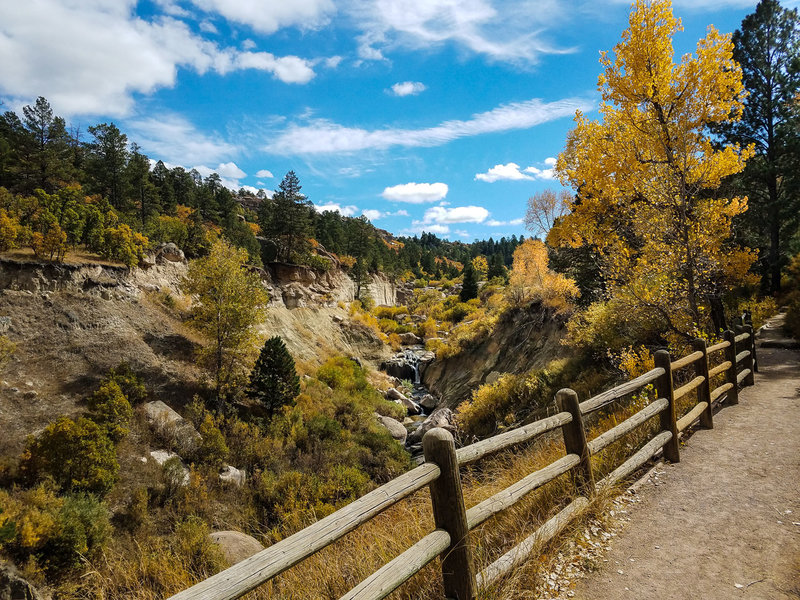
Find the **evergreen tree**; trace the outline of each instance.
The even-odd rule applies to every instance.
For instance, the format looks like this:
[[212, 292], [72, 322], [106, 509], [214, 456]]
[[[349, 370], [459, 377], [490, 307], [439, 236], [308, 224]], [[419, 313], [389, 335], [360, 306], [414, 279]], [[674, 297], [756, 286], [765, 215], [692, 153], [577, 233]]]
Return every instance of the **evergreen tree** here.
[[300, 257], [307, 253], [309, 248], [308, 240], [313, 234], [311, 215], [312, 208], [310, 203], [300, 191], [301, 187], [299, 181], [294, 171], [289, 171], [282, 180], [272, 199], [272, 209], [268, 220], [261, 223], [263, 234], [275, 243], [277, 248], [277, 260], [287, 262]]
[[463, 271], [463, 278], [462, 289], [459, 296], [461, 301], [464, 302], [477, 297], [478, 293], [478, 284], [476, 274], [471, 262], [467, 262]]
[[760, 249], [762, 282], [771, 293], [780, 290], [781, 269], [786, 259], [788, 241], [797, 230], [800, 217], [800, 196], [797, 189], [800, 179], [797, 174], [800, 169], [800, 144], [797, 133], [798, 114], [797, 99], [800, 92], [800, 22], [797, 11], [782, 8], [777, 0], [761, 0], [753, 13], [743, 19], [741, 29], [733, 33], [734, 57], [742, 69], [742, 81], [749, 94], [744, 101], [742, 119], [719, 127], [729, 142], [755, 146], [756, 153], [734, 185], [738, 192], [748, 196], [749, 209], [742, 219], [751, 234], [745, 242]]
[[125, 210], [124, 201], [125, 178], [124, 173], [128, 160], [127, 137], [112, 123], [105, 123], [89, 127], [89, 131], [96, 140], [90, 144], [91, 153], [88, 167], [93, 180], [93, 186], [94, 190], [107, 197], [114, 208]]
[[496, 254], [492, 254], [489, 263], [489, 267], [487, 275], [488, 280], [498, 277], [505, 279], [507, 276], [507, 272], [504, 264], [503, 263], [503, 256], [498, 253]]
[[266, 341], [254, 366], [250, 376], [250, 384], [247, 391], [247, 395], [258, 402], [270, 417], [280, 408], [293, 402], [300, 392], [300, 380], [296, 372], [294, 360], [281, 337], [275, 336]]

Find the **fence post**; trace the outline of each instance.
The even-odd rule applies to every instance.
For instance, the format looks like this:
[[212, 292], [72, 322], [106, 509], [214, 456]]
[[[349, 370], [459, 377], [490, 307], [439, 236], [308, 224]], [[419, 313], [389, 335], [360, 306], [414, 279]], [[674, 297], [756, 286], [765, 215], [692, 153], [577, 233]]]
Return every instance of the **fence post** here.
[[702, 358], [694, 363], [695, 375], [704, 377], [704, 383], [697, 388], [697, 396], [698, 402], [705, 401], [708, 405], [707, 409], [701, 414], [699, 419], [701, 427], [709, 429], [713, 429], [713, 416], [710, 393], [711, 391], [708, 362], [707, 345], [705, 340], [698, 338], [693, 341], [692, 347], [694, 351], [699, 351], [703, 354]]
[[751, 369], [751, 373], [748, 378], [749, 382], [748, 385], [754, 385], [754, 373], [758, 372], [758, 363], [756, 353], [755, 335], [752, 324], [745, 325], [745, 330], [750, 334], [748, 347], [750, 351], [750, 355], [749, 360]]
[[451, 546], [440, 555], [445, 597], [457, 600], [473, 600], [477, 594], [473, 559], [458, 463], [453, 436], [447, 431], [441, 428], [434, 428], [427, 432], [423, 438], [423, 449], [426, 462], [436, 463], [441, 471], [440, 476], [430, 484], [430, 489], [435, 525], [450, 534]]
[[725, 340], [731, 344], [725, 350], [725, 359], [731, 363], [731, 367], [726, 372], [727, 383], [733, 384], [727, 395], [728, 404], [733, 405], [738, 404], [738, 390], [737, 373], [736, 356], [737, 352], [734, 332], [730, 330], [726, 330], [723, 334]]
[[753, 359], [753, 373], [759, 373], [759, 368], [758, 361], [756, 353], [756, 347], [754, 333], [752, 323], [752, 315], [751, 311], [747, 310], [744, 313], [744, 325], [750, 327], [749, 332], [751, 334], [750, 341], [751, 341], [750, 346], [751, 355]]
[[556, 400], [559, 411], [571, 413], [572, 421], [563, 425], [562, 430], [566, 452], [570, 454], [577, 454], [580, 458], [580, 463], [572, 470], [573, 480], [580, 493], [587, 497], [594, 495], [595, 487], [591, 464], [591, 458], [587, 443], [584, 425], [578, 399], [577, 393], [567, 387], [557, 392]]
[[743, 360], [743, 368], [749, 369], [750, 373], [744, 379], [742, 382], [742, 387], [754, 385], [754, 373], [753, 340], [752, 327], [737, 325], [734, 330], [737, 334], [748, 333], [748, 338], [745, 343], [742, 344], [742, 347], [747, 349], [750, 355]]
[[676, 413], [670, 355], [667, 350], [660, 350], [655, 353], [654, 358], [655, 367], [663, 368], [664, 372], [656, 381], [657, 393], [659, 398], [665, 398], [668, 402], [668, 407], [659, 413], [661, 431], [669, 431], [673, 434], [671, 438], [663, 447], [663, 453], [665, 458], [674, 463], [680, 462]]

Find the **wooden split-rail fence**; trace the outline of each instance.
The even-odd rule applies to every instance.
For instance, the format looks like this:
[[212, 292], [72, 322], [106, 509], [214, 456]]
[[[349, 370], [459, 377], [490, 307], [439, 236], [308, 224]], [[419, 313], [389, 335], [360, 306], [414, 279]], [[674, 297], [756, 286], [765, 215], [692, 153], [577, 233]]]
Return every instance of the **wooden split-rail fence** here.
[[[665, 349], [655, 353], [655, 369], [580, 403], [576, 392], [564, 388], [556, 396], [559, 413], [457, 450], [451, 433], [439, 428], [427, 432], [423, 439], [425, 462], [312, 525], [176, 595], [171, 600], [225, 600], [239, 598], [351, 532], [386, 509], [424, 487], [429, 486], [436, 529], [342, 596], [340, 600], [374, 600], [386, 597], [436, 557], [440, 557], [445, 596], [457, 600], [472, 600], [480, 589], [490, 585], [524, 562], [543, 543], [554, 537], [589, 504], [589, 499], [598, 491], [632, 474], [660, 451], [668, 461], [679, 462], [679, 435], [696, 421], [704, 428], [713, 428], [713, 409], [723, 401], [730, 405], [737, 404], [739, 387], [753, 385], [757, 366], [752, 325], [737, 325], [734, 331], [725, 331], [723, 341], [708, 347], [703, 339], [694, 340], [693, 352], [673, 362]], [[531, 535], [477, 574], [474, 569], [470, 531], [496, 514], [511, 507], [528, 494], [569, 471], [580, 495]], [[524, 443], [560, 427], [562, 432], [566, 455], [467, 510], [464, 504], [460, 468], [501, 450]], [[660, 426], [654, 437], [603, 479], [595, 483], [591, 457], [658, 414]], [[627, 419], [587, 442], [584, 417], [650, 385], [654, 383], [658, 398]], [[676, 414], [676, 402], [696, 390], [697, 403], [679, 419]], [[675, 372], [692, 367], [694, 377], [675, 389]], [[722, 352], [723, 362], [709, 369], [709, 356]], [[722, 375], [726, 382], [712, 389], [711, 381]]]

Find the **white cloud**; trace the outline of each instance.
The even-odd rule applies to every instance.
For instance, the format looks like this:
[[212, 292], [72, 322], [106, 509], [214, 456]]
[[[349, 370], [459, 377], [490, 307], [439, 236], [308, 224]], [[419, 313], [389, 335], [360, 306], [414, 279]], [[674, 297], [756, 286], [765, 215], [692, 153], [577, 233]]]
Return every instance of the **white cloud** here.
[[244, 50], [251, 50], [255, 48], [256, 48], [257, 44], [251, 39], [246, 39], [242, 41], [241, 45]]
[[271, 171], [270, 171], [266, 169], [261, 169], [255, 173], [255, 176], [259, 178], [273, 178], [274, 176]]
[[206, 33], [217, 34], [218, 32], [216, 26], [209, 20], [203, 20], [199, 25], [200, 30]]
[[219, 138], [201, 133], [188, 121], [179, 115], [163, 115], [125, 122], [132, 136], [148, 154], [152, 154], [163, 160], [178, 164], [193, 164], [219, 161], [239, 151], [238, 147]]
[[486, 222], [485, 224], [492, 227], [503, 226], [515, 226], [522, 225], [524, 221], [523, 217], [516, 219], [511, 220], [507, 221], [504, 221], [492, 219]]
[[394, 146], [417, 147], [428, 147], [442, 145], [459, 138], [528, 128], [560, 118], [573, 116], [576, 110], [589, 111], [594, 107], [587, 99], [569, 98], [548, 103], [536, 99], [503, 105], [486, 112], [476, 114], [467, 120], [450, 120], [433, 127], [422, 129], [389, 128], [372, 130], [344, 126], [328, 120], [308, 118], [306, 124], [293, 123], [277, 134], [264, 148], [268, 152], [280, 155], [293, 155], [350, 152], [372, 149], [386, 149]]
[[343, 206], [337, 203], [329, 202], [322, 205], [314, 205], [315, 209], [320, 213], [328, 211], [331, 212], [337, 212], [344, 216], [354, 216], [359, 214], [359, 209], [354, 205]]
[[273, 33], [282, 27], [297, 26], [308, 29], [320, 26], [327, 22], [329, 14], [335, 11], [332, 0], [294, 0], [290, 2], [282, 1], [242, 0], [233, 1], [229, 0], [192, 0], [193, 4], [203, 10], [217, 14], [232, 22], [246, 25], [262, 33]]
[[238, 179], [245, 177], [247, 174], [243, 171], [233, 162], [226, 163], [220, 163], [217, 168], [216, 171], [220, 176]]
[[388, 217], [403, 216], [408, 217], [409, 213], [405, 210], [400, 210], [393, 212], [383, 212], [379, 210], [373, 209], [366, 209], [361, 212], [365, 216], [371, 221], [382, 219]]
[[448, 185], [440, 182], [432, 183], [416, 183], [413, 182], [384, 188], [381, 196], [388, 200], [399, 202], [404, 202], [414, 204], [419, 204], [438, 201], [446, 197], [448, 190]]
[[491, 183], [502, 180], [532, 180], [536, 179], [551, 180], [555, 178], [553, 167], [557, 159], [549, 157], [544, 160], [544, 164], [551, 168], [540, 169], [534, 166], [530, 166], [521, 171], [518, 164], [511, 162], [504, 164], [498, 164], [491, 168], [485, 173], [477, 173], [474, 179]]
[[254, 195], [255, 195], [260, 191], [256, 187], [248, 185], [244, 185], [240, 188], [244, 189]]
[[413, 221], [411, 227], [403, 230], [404, 233], [413, 234], [420, 234], [424, 232], [441, 235], [450, 233], [450, 229], [447, 225], [433, 224], [425, 224], [420, 221]]
[[543, 33], [546, 28], [564, 17], [567, 13], [568, 5], [558, 0], [538, 0], [534, 2], [523, 0], [506, 0], [498, 10], [489, 0], [359, 0], [351, 4], [351, 13], [364, 32], [359, 38], [359, 56], [365, 60], [379, 60], [384, 58], [383, 50], [398, 47], [427, 50], [432, 47], [450, 43], [468, 51], [485, 56], [491, 60], [530, 64], [535, 62], [541, 54], [564, 53], [570, 50], [559, 49], [548, 41]]
[[475, 175], [475, 180], [485, 181], [491, 183], [501, 180], [532, 180], [532, 177], [521, 172], [518, 164], [511, 162], [504, 164], [498, 164], [491, 168], [485, 173], [479, 173]]
[[481, 223], [489, 216], [489, 212], [486, 208], [478, 206], [464, 206], [449, 208], [437, 206], [427, 209], [422, 220], [419, 224], [435, 223], [440, 224], [469, 223]]
[[399, 97], [402, 97], [410, 95], [416, 95], [424, 91], [426, 87], [423, 83], [419, 82], [406, 81], [397, 83], [391, 86], [391, 93]]
[[[127, 115], [133, 111], [133, 94], [150, 94], [159, 88], [174, 86], [179, 68], [191, 69], [202, 75], [211, 70], [221, 74], [244, 69], [262, 69], [286, 83], [306, 83], [314, 76], [313, 61], [294, 56], [277, 57], [267, 52], [242, 52], [233, 48], [224, 48], [194, 33], [186, 23], [171, 16], [159, 15], [148, 18], [135, 16], [136, 0], [96, 0], [84, 2], [53, 0], [38, 0], [29, 2], [0, 2], [0, 21], [2, 28], [0, 39], [0, 56], [14, 58], [0, 61], [0, 95], [12, 105], [31, 101], [41, 94], [47, 97], [57, 113], [67, 116], [80, 114]], [[161, 7], [169, 14], [181, 16], [185, 14], [175, 1], [162, 0]]]

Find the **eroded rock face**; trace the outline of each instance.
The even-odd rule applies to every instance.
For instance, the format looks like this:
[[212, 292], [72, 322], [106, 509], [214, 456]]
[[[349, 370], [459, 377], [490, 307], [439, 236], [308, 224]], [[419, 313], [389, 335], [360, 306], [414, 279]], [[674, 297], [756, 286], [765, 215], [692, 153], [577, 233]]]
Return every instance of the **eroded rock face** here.
[[411, 332], [404, 332], [406, 333], [399, 334], [399, 336], [403, 345], [418, 345], [423, 343], [423, 339]]
[[145, 414], [148, 421], [160, 436], [174, 445], [181, 454], [190, 454], [199, 448], [202, 438], [193, 426], [174, 410], [161, 401], [152, 401], [144, 405]]
[[185, 263], [186, 259], [183, 251], [170, 241], [169, 243], [160, 244], [155, 251], [155, 258], [156, 262], [163, 262], [165, 261], [181, 263]]
[[403, 424], [390, 417], [382, 416], [376, 413], [375, 416], [381, 425], [387, 429], [394, 439], [398, 441], [401, 444], [405, 444], [406, 438], [408, 433]]
[[211, 541], [219, 546], [227, 562], [231, 565], [233, 565], [259, 552], [264, 549], [260, 542], [251, 536], [237, 531], [219, 531], [208, 534]]

